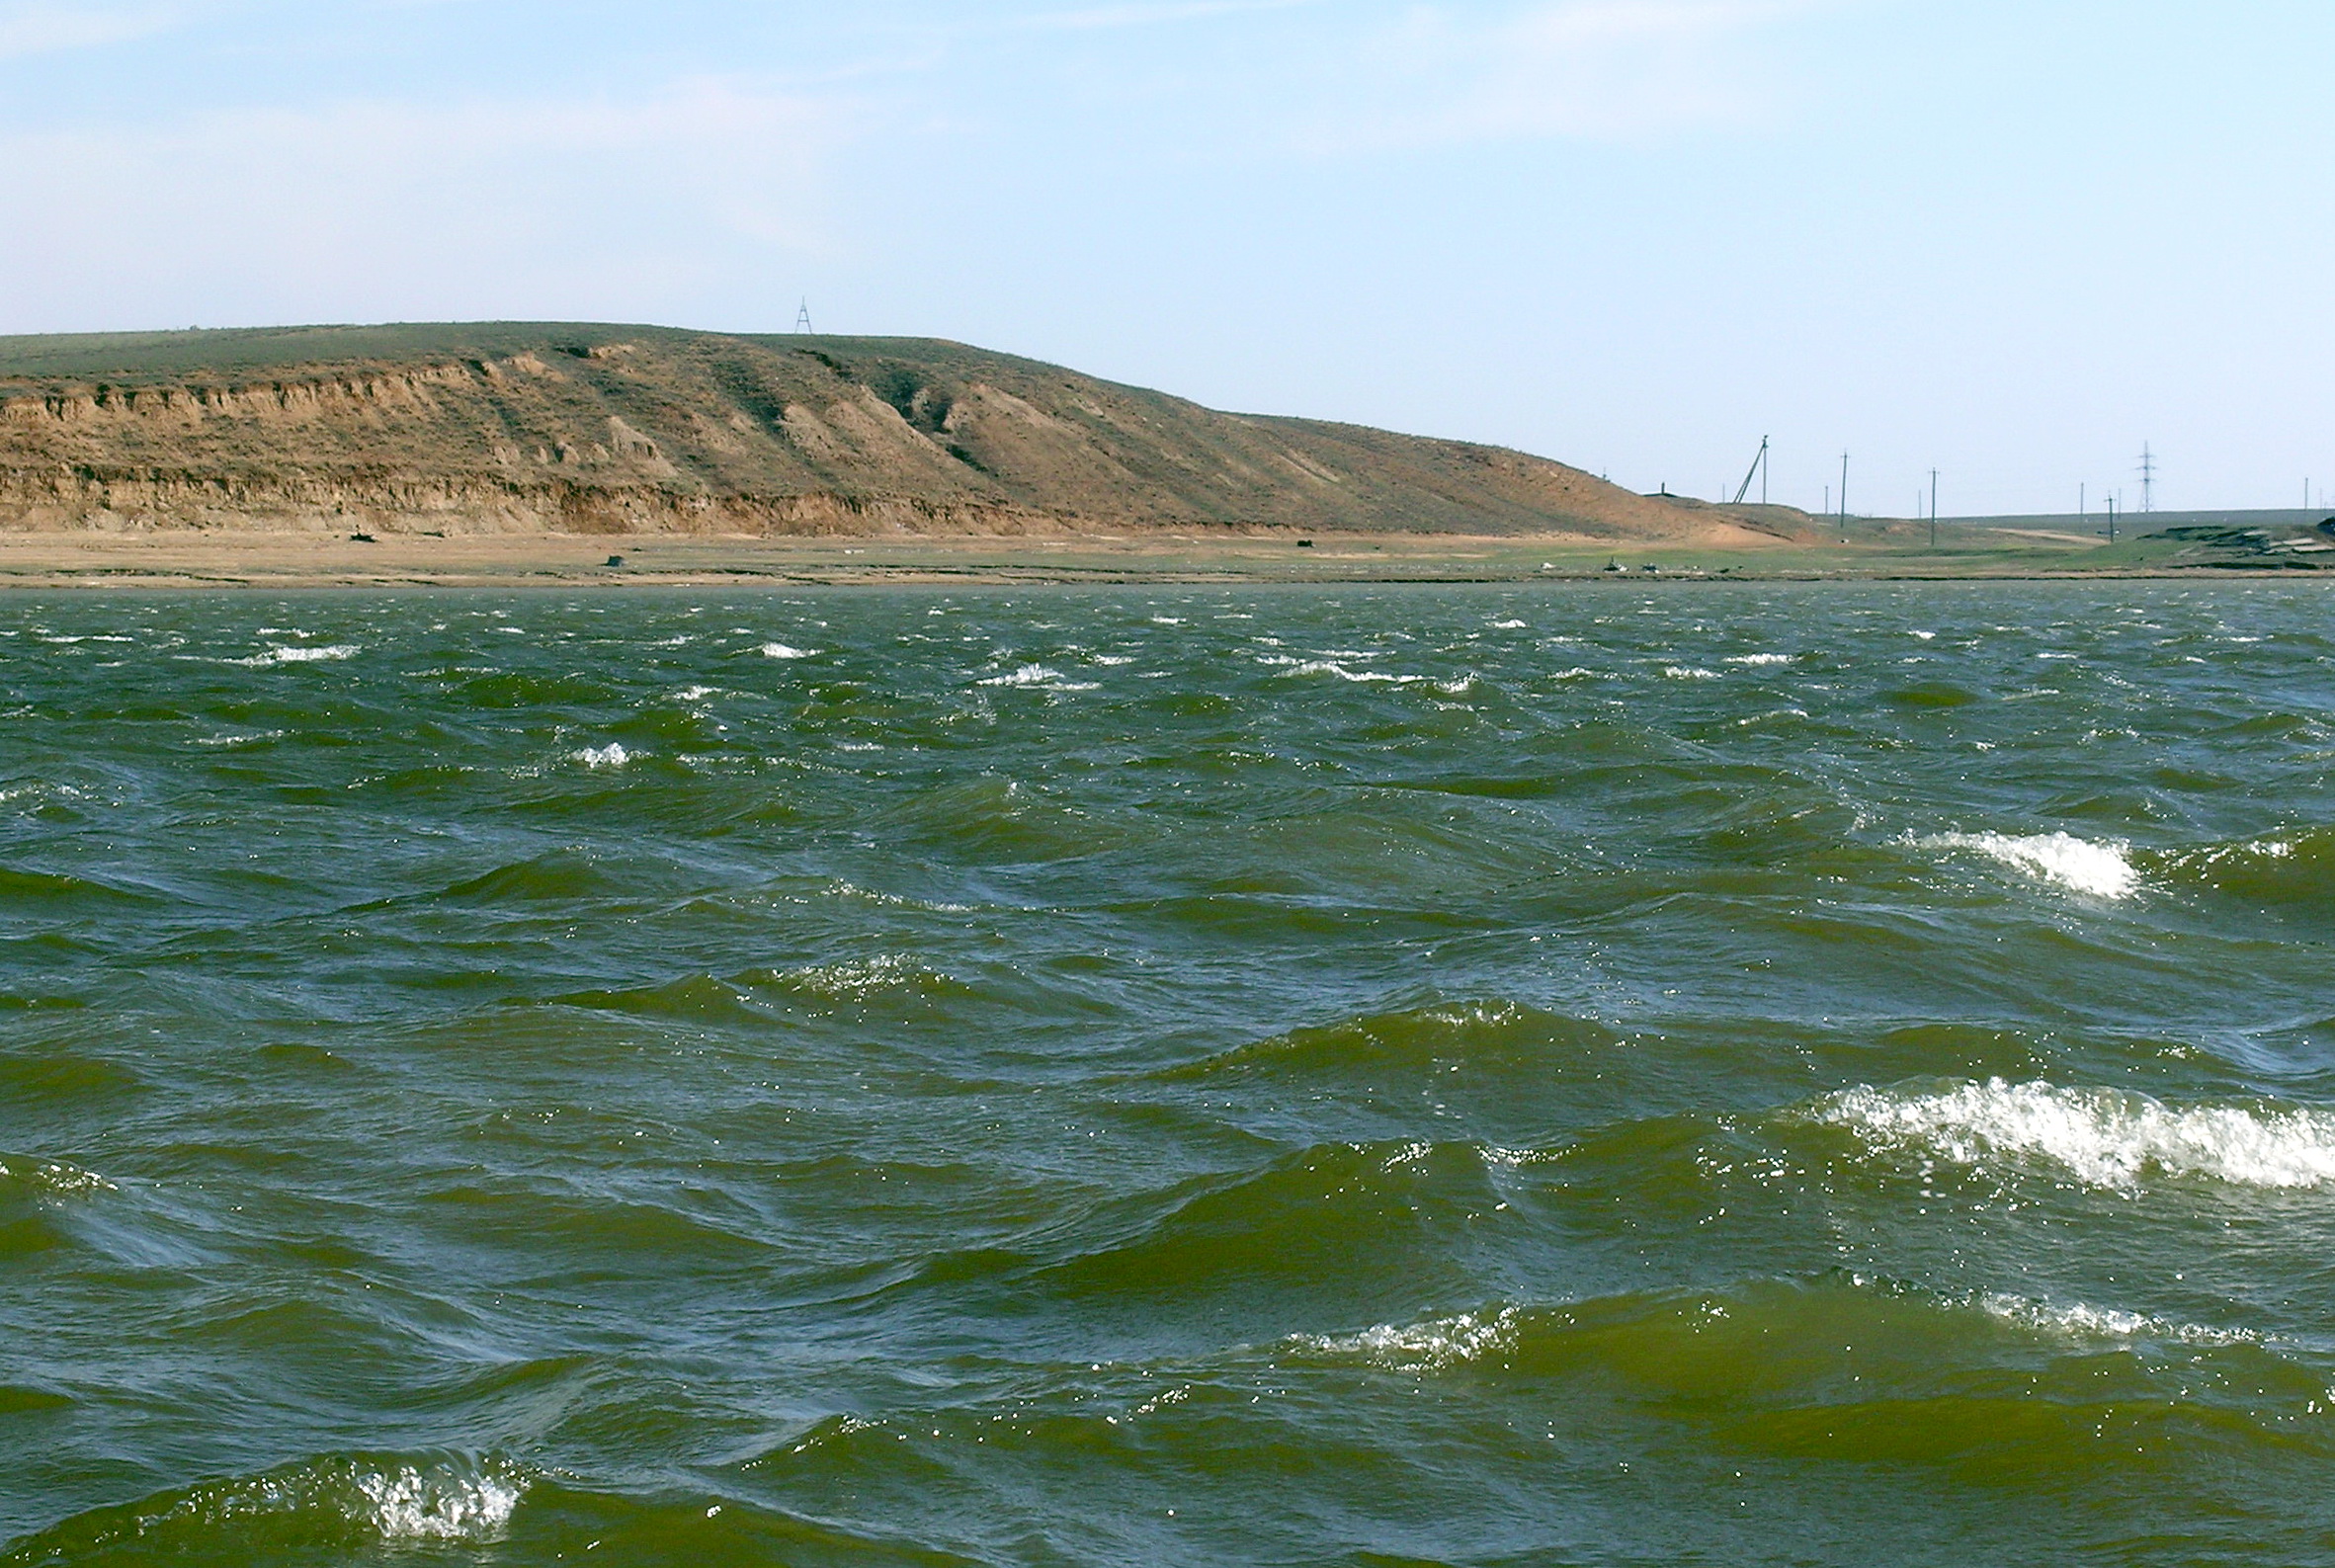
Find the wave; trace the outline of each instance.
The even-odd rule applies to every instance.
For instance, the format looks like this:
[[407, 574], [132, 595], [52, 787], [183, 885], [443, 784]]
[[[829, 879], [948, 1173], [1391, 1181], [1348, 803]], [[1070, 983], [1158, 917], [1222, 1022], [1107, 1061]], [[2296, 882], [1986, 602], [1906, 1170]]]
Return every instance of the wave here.
[[1917, 1090], [1859, 1087], [1825, 1098], [1810, 1114], [1815, 1120], [1845, 1128], [1876, 1150], [1908, 1150], [1970, 1167], [1988, 1167], [2006, 1160], [2045, 1160], [2092, 1187], [2129, 1191], [2149, 1177], [2208, 1179], [2239, 1186], [2270, 1189], [2321, 1188], [2335, 1182], [2335, 1112], [2234, 1105], [2176, 1108], [2137, 1093], [2102, 1088], [2067, 1088], [2041, 1081], [2013, 1084], [2000, 1078], [1943, 1089]]
[[602, 748], [587, 747], [570, 754], [570, 760], [578, 763], [590, 770], [622, 769], [634, 759], [621, 743], [612, 742]]
[[335, 644], [320, 646], [274, 646], [264, 653], [243, 658], [227, 659], [220, 662], [247, 667], [264, 667], [307, 663], [346, 661], [355, 657], [363, 650], [358, 644]]
[[145, 902], [149, 895], [70, 874], [18, 870], [0, 864], [0, 897], [16, 903], [30, 903], [35, 901], [95, 899]]
[[1544, 1072], [1604, 1054], [1619, 1044], [1624, 1036], [1602, 1025], [1508, 1002], [1495, 1000], [1450, 1004], [1366, 1016], [1330, 1026], [1299, 1030], [1240, 1045], [1154, 1074], [1162, 1082], [1267, 1075], [1310, 1083], [1326, 1078], [1360, 1076], [1381, 1086], [1393, 1078], [1428, 1077], [1445, 1080], [1465, 1070]]
[[762, 644], [758, 650], [763, 657], [775, 660], [792, 661], [815, 657], [819, 651], [797, 648], [780, 641], [770, 641]]
[[983, 993], [945, 973], [922, 965], [906, 954], [888, 953], [868, 960], [804, 966], [786, 970], [756, 969], [737, 975], [733, 982], [742, 986], [792, 993], [826, 1002], [863, 1002], [885, 996], [971, 998]]
[[1285, 1347], [1305, 1359], [1358, 1360], [1394, 1370], [1413, 1371], [1434, 1370], [1480, 1360], [1513, 1344], [1521, 1317], [1518, 1308], [1506, 1308], [1439, 1317], [1402, 1325], [1386, 1324], [1344, 1335], [1293, 1335]]
[[565, 852], [556, 852], [526, 861], [510, 864], [450, 886], [421, 900], [426, 903], [437, 899], [495, 903], [565, 901], [598, 898], [621, 898], [638, 890], [619, 882], [589, 858]]
[[978, 687], [999, 688], [1035, 688], [1057, 692], [1081, 692], [1098, 690], [1097, 683], [1072, 681], [1061, 672], [1043, 663], [1030, 663], [1004, 674], [977, 680], [973, 684]]
[[2172, 883], [2263, 906], [2294, 906], [2313, 913], [2335, 905], [2335, 829], [2314, 828], [2165, 853], [2157, 859], [2161, 873]]
[[1937, 835], [1912, 841], [1920, 848], [1973, 851], [2013, 869], [2081, 894], [2113, 900], [2126, 898], [2138, 889], [2141, 880], [2125, 842], [2089, 842], [2061, 831], [2039, 835], [2009, 835], [1991, 832]]
[[[1332, 658], [1292, 662], [1281, 674], [1285, 678], [1328, 674], [1350, 683], [1365, 684], [1414, 685], [1424, 683], [1430, 678], [1416, 675], [1400, 675], [1372, 670], [1354, 671]], [[1359, 657], [1376, 657], [1371, 653]], [[1260, 662], [1282, 662], [1277, 659]]]
[[734, 989], [709, 974], [694, 974], [659, 985], [618, 989], [592, 989], [546, 997], [543, 1004], [644, 1017], [710, 1022], [767, 1024], [771, 1020], [744, 1005]]
[[2261, 1344], [2263, 1336], [2250, 1330], [2219, 1328], [2079, 1302], [2056, 1304], [2001, 1292], [1989, 1292], [1971, 1298], [1971, 1304], [1991, 1316], [2042, 1335], [2062, 1338], [2080, 1344], [2119, 1344], [2142, 1339], [2188, 1345]]
[[35, 1565], [87, 1560], [134, 1547], [139, 1560], [251, 1561], [296, 1560], [297, 1556], [393, 1546], [489, 1545], [502, 1540], [537, 1476], [517, 1462], [498, 1458], [334, 1455], [307, 1459], [254, 1476], [207, 1482], [126, 1505], [89, 1512], [17, 1542], [0, 1558], [0, 1565]]
[[1844, 1271], [1796, 1279], [1756, 1279], [1723, 1286], [1631, 1292], [1557, 1304], [1502, 1305], [1338, 1334], [1296, 1334], [1266, 1349], [1276, 1362], [1349, 1363], [1413, 1373], [1446, 1372], [1471, 1366], [1521, 1374], [1600, 1374], [1661, 1393], [1701, 1397], [1825, 1390], [1862, 1382], [1861, 1397], [1890, 1397], [1889, 1383], [1936, 1385], [1958, 1373], [1992, 1380], [1997, 1368], [2035, 1368], [2113, 1347], [2150, 1354], [2168, 1367], [2194, 1365], [2189, 1353], [2217, 1347], [2280, 1356], [2277, 1346], [2253, 1331], [2205, 1325], [2085, 1303], [2054, 1303], [2002, 1292], [1949, 1293]]
[[72, 1011], [85, 1010], [88, 1005], [83, 999], [46, 995], [28, 995], [0, 992], [0, 1012]]
[[119, 1191], [115, 1184], [97, 1173], [59, 1161], [38, 1160], [22, 1156], [0, 1153], [0, 1199], [15, 1195], [37, 1197], [53, 1197]]
[[1169, 1191], [1116, 1203], [1082, 1225], [1076, 1252], [1040, 1271], [1051, 1288], [1081, 1301], [1277, 1294], [1307, 1301], [1376, 1295], [1398, 1283], [1410, 1289], [1432, 1280], [1458, 1281], [1465, 1273], [1453, 1254], [1474, 1219], [1493, 1212], [1502, 1200], [1495, 1174], [1502, 1157], [1472, 1142], [1388, 1141], [1316, 1145], [1231, 1175], [1197, 1179]]

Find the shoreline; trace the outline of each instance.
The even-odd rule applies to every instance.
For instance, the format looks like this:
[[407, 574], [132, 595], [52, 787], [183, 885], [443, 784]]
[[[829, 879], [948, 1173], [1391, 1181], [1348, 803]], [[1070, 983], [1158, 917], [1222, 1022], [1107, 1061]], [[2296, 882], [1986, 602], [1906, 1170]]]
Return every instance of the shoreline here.
[[2297, 561], [2254, 556], [2171, 559], [2172, 551], [2072, 543], [2055, 536], [1996, 531], [1994, 538], [1932, 551], [1891, 542], [1730, 549], [1664, 544], [1610, 544], [1579, 537], [1379, 534], [1317, 537], [1308, 545], [1290, 536], [1150, 534], [1048, 536], [752, 536], [492, 534], [451, 536], [385, 535], [372, 541], [316, 534], [174, 532], [144, 534], [0, 532], [0, 589], [334, 589], [667, 586], [1099, 585], [1768, 582], [2294, 578], [2326, 570]]

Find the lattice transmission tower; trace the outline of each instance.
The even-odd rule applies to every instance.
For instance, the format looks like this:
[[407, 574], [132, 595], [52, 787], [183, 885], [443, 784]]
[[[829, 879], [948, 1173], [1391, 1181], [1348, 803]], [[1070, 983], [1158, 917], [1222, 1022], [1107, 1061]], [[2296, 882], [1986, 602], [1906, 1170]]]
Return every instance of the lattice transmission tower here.
[[2140, 478], [2143, 498], [2141, 510], [2144, 514], [2153, 511], [2153, 486], [2157, 467], [2150, 445], [2145, 443], [2137, 467]]

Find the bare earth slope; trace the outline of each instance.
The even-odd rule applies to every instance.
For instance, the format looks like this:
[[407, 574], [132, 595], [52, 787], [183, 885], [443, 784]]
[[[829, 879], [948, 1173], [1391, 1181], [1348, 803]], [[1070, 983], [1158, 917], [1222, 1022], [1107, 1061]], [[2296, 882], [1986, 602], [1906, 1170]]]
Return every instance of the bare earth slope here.
[[1784, 509], [1718, 508], [1639, 496], [1565, 465], [1511, 451], [1294, 419], [1233, 415], [1007, 355], [923, 339], [736, 336], [652, 327], [570, 324], [460, 324], [0, 338], [0, 530], [200, 529], [478, 533], [1039, 534], [1173, 529], [1554, 534], [1615, 540], [1770, 544], [1798, 533]]

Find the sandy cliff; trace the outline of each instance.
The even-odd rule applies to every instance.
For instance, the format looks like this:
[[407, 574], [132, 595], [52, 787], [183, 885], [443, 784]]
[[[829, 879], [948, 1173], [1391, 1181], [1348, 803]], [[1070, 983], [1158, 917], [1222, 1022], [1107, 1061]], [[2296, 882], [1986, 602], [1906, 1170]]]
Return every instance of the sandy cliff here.
[[1176, 529], [1565, 534], [1591, 539], [1769, 543], [1797, 535], [1801, 519], [1781, 509], [1710, 507], [1639, 496], [1553, 461], [1504, 450], [1295, 419], [1234, 415], [1014, 357], [932, 340], [735, 336], [647, 327], [490, 324], [0, 338], [0, 529], [206, 529], [426, 533], [1000, 535]]

